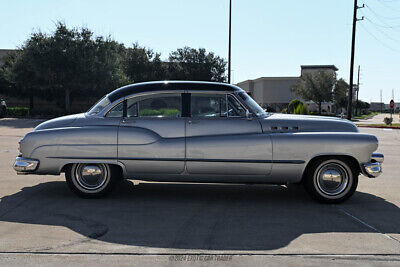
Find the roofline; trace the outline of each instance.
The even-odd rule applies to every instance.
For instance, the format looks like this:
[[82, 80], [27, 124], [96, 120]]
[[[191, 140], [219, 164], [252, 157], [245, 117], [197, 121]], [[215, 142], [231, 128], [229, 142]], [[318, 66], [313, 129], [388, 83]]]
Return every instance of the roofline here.
[[250, 79], [237, 83], [237, 85], [242, 84], [248, 82], [252, 82], [262, 80], [271, 80], [286, 79], [295, 80], [293, 79], [298, 79], [301, 77], [297, 76], [280, 76], [282, 77], [276, 76], [278, 77], [261, 77], [254, 79]]
[[336, 71], [340, 70], [334, 65], [301, 65], [301, 69], [323, 69], [327, 68], [328, 69], [334, 69]]
[[111, 102], [113, 102], [118, 99], [131, 95], [148, 92], [164, 91], [183, 90], [193, 90], [216, 91], [229, 92], [242, 91], [241, 88], [231, 84], [214, 82], [198, 81], [179, 81], [177, 80], [173, 81], [167, 80], [165, 81], [156, 81], [137, 83], [132, 84], [121, 87], [109, 93], [108, 96]]

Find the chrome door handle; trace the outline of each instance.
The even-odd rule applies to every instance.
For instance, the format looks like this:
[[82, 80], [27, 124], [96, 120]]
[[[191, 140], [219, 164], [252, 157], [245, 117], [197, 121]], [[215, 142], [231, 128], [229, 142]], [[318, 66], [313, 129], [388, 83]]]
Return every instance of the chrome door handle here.
[[134, 120], [124, 119], [123, 118], [122, 123], [136, 123], [136, 121]]

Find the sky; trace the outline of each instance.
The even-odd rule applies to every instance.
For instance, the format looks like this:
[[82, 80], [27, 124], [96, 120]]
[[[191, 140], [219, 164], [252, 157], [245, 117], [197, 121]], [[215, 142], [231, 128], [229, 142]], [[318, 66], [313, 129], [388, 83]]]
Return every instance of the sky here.
[[[166, 59], [171, 51], [186, 46], [205, 49], [227, 59], [228, 55], [228, 22], [229, 0], [102, 0], [0, 0], [0, 49], [12, 49], [21, 46], [33, 31], [53, 32], [56, 21], [64, 21], [69, 28], [85, 26], [94, 31], [96, 35], [111, 35], [112, 38], [129, 46], [136, 42], [162, 54], [162, 58]], [[353, 0], [288, 0], [284, 1], [260, 0], [232, 0], [232, 83], [261, 77], [300, 76], [300, 65], [309, 65], [333, 64], [339, 68], [338, 77], [349, 80]], [[394, 88], [395, 101], [400, 103], [400, 0], [358, 0], [359, 6], [366, 4], [364, 8], [358, 10], [360, 19], [363, 15], [365, 20], [357, 22], [357, 32], [355, 62], [355, 70], [361, 66], [359, 98], [365, 101], [380, 102], [380, 89], [385, 103], [390, 101]], [[355, 82], [358, 75], [355, 71]]]

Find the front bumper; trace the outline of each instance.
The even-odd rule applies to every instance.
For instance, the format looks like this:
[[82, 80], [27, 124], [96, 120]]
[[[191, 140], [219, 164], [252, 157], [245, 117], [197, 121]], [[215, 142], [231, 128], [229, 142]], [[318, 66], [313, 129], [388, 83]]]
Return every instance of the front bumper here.
[[17, 174], [27, 174], [36, 170], [39, 164], [39, 161], [35, 159], [17, 157], [14, 163], [13, 167], [16, 172], [17, 170]]
[[382, 164], [384, 160], [384, 155], [380, 153], [373, 153], [371, 157], [371, 162], [361, 164], [361, 167], [362, 173], [366, 176], [370, 178], [375, 178], [382, 174]]

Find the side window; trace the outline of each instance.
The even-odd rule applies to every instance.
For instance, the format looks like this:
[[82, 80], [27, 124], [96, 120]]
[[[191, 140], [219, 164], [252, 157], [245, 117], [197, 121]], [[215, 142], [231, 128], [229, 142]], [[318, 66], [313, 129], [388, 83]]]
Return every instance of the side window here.
[[246, 115], [246, 111], [243, 107], [233, 96], [229, 95], [227, 96], [228, 104], [228, 116], [231, 117], [245, 117]]
[[201, 94], [191, 93], [191, 117], [226, 117], [227, 113], [226, 94]]
[[182, 101], [181, 94], [154, 94], [154, 95], [132, 98], [127, 100], [127, 116], [130, 117], [180, 117], [182, 112]]
[[118, 104], [109, 111], [106, 115], [106, 117], [117, 118], [119, 118], [123, 116], [123, 102], [121, 102]]

